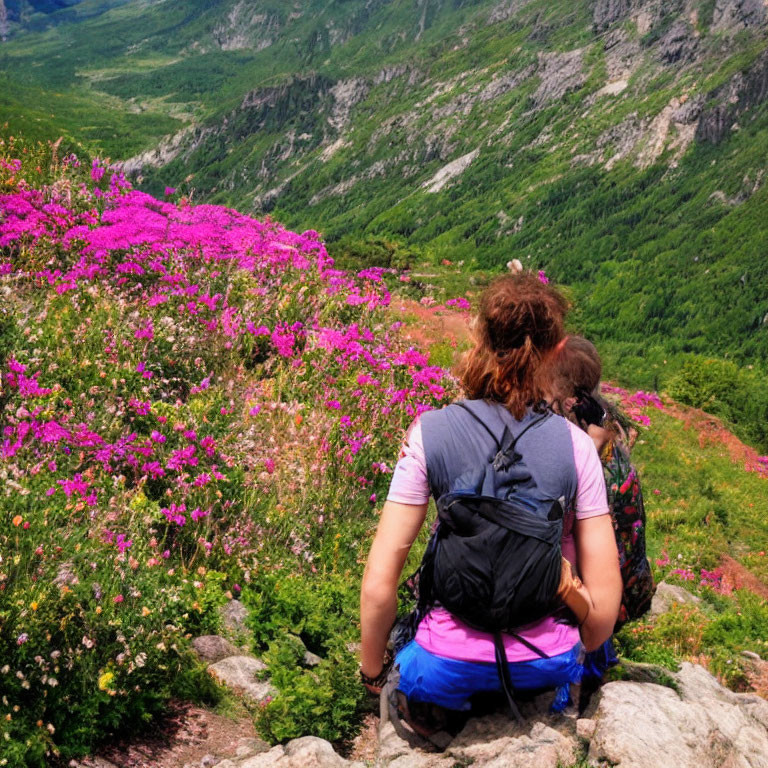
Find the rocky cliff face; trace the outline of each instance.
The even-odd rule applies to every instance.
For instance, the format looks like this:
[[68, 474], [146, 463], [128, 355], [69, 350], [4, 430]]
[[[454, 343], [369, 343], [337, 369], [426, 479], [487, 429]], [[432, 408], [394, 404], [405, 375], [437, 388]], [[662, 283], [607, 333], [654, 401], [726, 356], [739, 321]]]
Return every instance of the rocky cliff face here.
[[701, 115], [698, 120], [696, 135], [697, 139], [714, 143], [718, 143], [733, 130], [738, 129], [737, 119], [752, 108], [762, 105], [768, 98], [768, 52], [764, 52], [747, 70], [738, 72], [724, 84], [710, 93], [707, 100], [710, 104]]
[[[164, 87], [165, 98], [176, 102], [186, 90], [203, 96], [205, 117], [126, 163], [126, 170], [155, 193], [170, 182], [186, 193], [260, 213], [272, 213], [293, 226], [319, 227], [331, 238], [379, 232], [462, 251], [464, 241], [494, 252], [495, 263], [507, 263], [506, 247], [543, 259], [561, 244], [539, 239], [535, 252], [528, 244], [552, 222], [538, 222], [527, 201], [556, 208], [608, 178], [683, 179], [702, 152], [717, 151], [737, 136], [761, 131], [765, 116], [768, 19], [762, 0], [595, 0], [587, 5], [553, 1], [546, 9], [527, 0], [486, 0], [447, 3], [443, 0], [347, 0], [342, 6], [311, 1], [297, 6], [265, 0], [219, 0], [168, 72], [170, 77], [151, 80], [151, 94]], [[706, 196], [707, 206], [729, 205], [754, 185], [729, 183], [728, 166], [739, 165], [732, 178], [758, 179], [760, 167], [731, 148]], [[206, 79], [199, 77], [198, 55], [223, 83], [221, 99], [206, 92]], [[498, 211], [521, 225], [499, 225]], [[172, 81], [190, 63], [190, 80]], [[602, 210], [611, 193], [605, 191], [595, 205]], [[215, 68], [222, 62], [233, 62], [222, 76]], [[606, 229], [603, 257], [612, 249]], [[109, 92], [111, 78], [96, 83]], [[459, 210], [464, 227], [452, 220]], [[469, 251], [451, 258], [473, 258]]]
[[[216, 44], [223, 50], [241, 50], [245, 49], [259, 51], [269, 47], [276, 40], [282, 29], [280, 18], [276, 14], [261, 12], [244, 0], [240, 0], [228, 11], [224, 17], [213, 29], [212, 36]], [[299, 18], [301, 14], [299, 13], [295, 18]]]

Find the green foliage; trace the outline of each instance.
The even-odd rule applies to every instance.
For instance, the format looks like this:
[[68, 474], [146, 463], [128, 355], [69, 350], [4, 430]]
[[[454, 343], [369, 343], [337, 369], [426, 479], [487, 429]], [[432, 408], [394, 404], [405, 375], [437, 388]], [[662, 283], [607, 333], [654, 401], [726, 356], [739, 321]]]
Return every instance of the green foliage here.
[[715, 8], [716, 4], [716, 0], [701, 0], [698, 9], [698, 19], [697, 28], [699, 32], [707, 32], [712, 23]]
[[638, 668], [634, 662], [628, 662], [626, 653], [624, 659], [607, 671], [604, 679], [606, 682], [627, 680], [638, 682], [650, 682], [670, 688], [679, 693], [679, 684], [675, 677], [670, 673], [679, 669], [679, 665], [671, 667], [671, 662], [660, 665], [650, 665], [644, 664]]
[[760, 596], [744, 590], [736, 592], [736, 601], [732, 611], [724, 611], [710, 622], [704, 631], [703, 640], [709, 647], [726, 649], [733, 655], [742, 650], [752, 650], [758, 653], [764, 653], [764, 643], [759, 643], [760, 639], [768, 638], [768, 605]]
[[[321, 241], [252, 221], [253, 240], [238, 261], [228, 249], [206, 261], [197, 248], [163, 241], [164, 227], [141, 230], [163, 212], [195, 217], [201, 209], [156, 201], [132, 214], [127, 230], [137, 241], [127, 248], [111, 238], [116, 230], [98, 220], [106, 205], [113, 214], [136, 198], [119, 192], [94, 194], [91, 165], [56, 155], [55, 146], [9, 140], [0, 146], [0, 191], [9, 211], [50, 212], [58, 221], [36, 237], [28, 231], [1, 249], [0, 291], [9, 313], [2, 315], [3, 375], [0, 482], [6, 503], [0, 514], [0, 758], [9, 743], [17, 766], [78, 758], [123, 730], [137, 731], [162, 712], [174, 695], [215, 703], [216, 691], [188, 649], [190, 637], [220, 631], [219, 608], [246, 584], [259, 651], [271, 647], [278, 696], [266, 715], [272, 737], [303, 729], [338, 739], [355, 726], [361, 690], [347, 643], [356, 641], [358, 592], [364, 554], [375, 522], [377, 494], [383, 494], [405, 428], [417, 408], [452, 396], [452, 381], [399, 335], [387, 308], [388, 291], [372, 277], [356, 279], [324, 268], [329, 264]], [[82, 242], [62, 235], [83, 213], [84, 232], [101, 225], [108, 242], [98, 271], [62, 290], [35, 275], [42, 268], [68, 273], [81, 258]], [[171, 270], [204, 298], [197, 313], [187, 312], [185, 303], [149, 300]], [[325, 658], [317, 670], [304, 673], [283, 664], [288, 633]], [[166, 265], [113, 279], [115, 264], [147, 255], [142, 236], [159, 246]], [[204, 210], [223, 224], [198, 223], [208, 243], [227, 233], [231, 212]], [[280, 708], [297, 696], [309, 706]], [[11, 215], [15, 226], [35, 220]]]
[[[315, 578], [284, 572], [263, 575], [245, 591], [244, 597], [251, 610], [248, 622], [254, 636], [257, 650], [268, 649], [264, 656], [271, 681], [278, 691], [275, 697], [257, 712], [256, 723], [263, 736], [273, 742], [310, 734], [331, 740], [349, 737], [358, 723], [365, 692], [359, 682], [356, 657], [347, 646], [357, 640], [358, 582], [347, 574], [328, 574]], [[307, 649], [323, 658], [319, 664], [306, 668], [303, 657]]]
[[673, 605], [668, 612], [658, 617], [653, 624], [635, 624], [625, 626], [616, 638], [616, 645], [622, 657], [631, 661], [655, 664], [675, 671], [679, 660], [689, 659], [705, 663], [710, 671], [735, 690], [747, 690], [749, 686], [747, 666], [742, 655], [743, 650], [765, 653], [764, 634], [768, 628], [768, 607], [758, 595], [745, 591], [738, 591], [733, 598], [719, 601], [718, 607], [704, 603], [704, 607]]
[[338, 640], [334, 641], [325, 658], [317, 665], [307, 669], [302, 666], [303, 645], [291, 642], [290, 635], [273, 641], [265, 656], [272, 684], [279, 690], [274, 699], [262, 706], [256, 716], [256, 725], [263, 737], [273, 742], [279, 742], [305, 735], [315, 735], [328, 740], [335, 741], [349, 737], [354, 733], [360, 719], [361, 708], [367, 692], [359, 683], [356, 658]]
[[347, 573], [326, 573], [319, 577], [309, 577], [288, 570], [260, 574], [244, 593], [244, 599], [250, 610], [249, 625], [252, 630], [257, 649], [264, 649], [274, 640], [288, 634], [298, 636], [310, 651], [323, 655], [338, 638], [354, 639], [356, 627], [359, 597], [355, 580]]
[[768, 449], [768, 389], [765, 385], [765, 373], [761, 370], [742, 368], [729, 361], [694, 357], [684, 364], [676, 374], [668, 380], [667, 389], [670, 395], [680, 402], [706, 411], [737, 425], [737, 432], [749, 442]]
[[406, 270], [410, 268], [418, 257], [418, 251], [401, 240], [370, 236], [364, 239], [359, 239], [353, 236], [339, 238], [334, 244], [333, 252], [336, 263], [341, 268], [354, 270], [370, 267], [380, 267]]
[[674, 672], [679, 668], [679, 655], [672, 649], [667, 647], [653, 636], [652, 630], [648, 629], [644, 630], [632, 625], [626, 625], [614, 639], [616, 651], [621, 657], [634, 662], [654, 664]]

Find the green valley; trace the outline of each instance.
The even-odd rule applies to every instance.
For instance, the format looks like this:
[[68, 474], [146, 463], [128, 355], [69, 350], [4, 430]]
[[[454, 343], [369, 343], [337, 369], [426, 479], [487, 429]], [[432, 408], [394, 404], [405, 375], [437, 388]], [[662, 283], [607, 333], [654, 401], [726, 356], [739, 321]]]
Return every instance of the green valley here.
[[[226, 204], [257, 215], [269, 215], [291, 227], [321, 230], [333, 254], [352, 259], [383, 238], [396, 265], [462, 263], [465, 273], [500, 271], [516, 257], [570, 287], [579, 312], [575, 327], [601, 342], [611, 373], [636, 387], [664, 388], [684, 365], [712, 357], [731, 361], [760, 383], [768, 355], [768, 193], [764, 181], [768, 128], [768, 40], [765, 6], [756, 0], [594, 0], [572, 3], [529, 0], [311, 0], [287, 4], [273, 0], [193, 2], [89, 0], [65, 8], [21, 11], [0, 51], [0, 122], [30, 138], [64, 138], [81, 152], [118, 159], [141, 187], [159, 195], [167, 183], [193, 199]], [[768, 398], [759, 384], [757, 412], [765, 424]], [[768, 446], [764, 429], [744, 435]], [[743, 422], [720, 402], [722, 416]]]

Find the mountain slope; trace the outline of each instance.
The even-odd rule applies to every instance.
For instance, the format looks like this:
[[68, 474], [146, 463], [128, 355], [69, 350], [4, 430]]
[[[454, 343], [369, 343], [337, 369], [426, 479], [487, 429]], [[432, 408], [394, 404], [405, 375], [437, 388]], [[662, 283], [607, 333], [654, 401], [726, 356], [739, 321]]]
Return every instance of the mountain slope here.
[[[430, 259], [464, 261], [466, 266], [498, 268], [512, 257], [528, 259], [575, 289], [587, 333], [641, 350], [650, 338], [670, 353], [717, 353], [748, 363], [768, 359], [768, 274], [763, 253], [768, 235], [763, 177], [768, 136], [768, 64], [765, 5], [757, 0], [600, 0], [572, 3], [537, 0], [354, 0], [285, 4], [272, 0], [195, 2], [133, 2], [78, 24], [62, 24], [41, 34], [25, 32], [1, 50], [0, 64], [25, 70], [20, 86], [46, 88], [78, 81], [77, 97], [110, 106], [116, 120], [143, 130], [119, 151], [125, 129], [107, 142], [114, 158], [150, 146], [124, 165], [145, 187], [157, 194], [168, 182], [197, 197], [271, 215], [294, 227], [319, 227], [330, 240], [384, 236], [405, 242]], [[163, 142], [170, 112], [188, 124]], [[102, 129], [78, 132], [95, 149]]]

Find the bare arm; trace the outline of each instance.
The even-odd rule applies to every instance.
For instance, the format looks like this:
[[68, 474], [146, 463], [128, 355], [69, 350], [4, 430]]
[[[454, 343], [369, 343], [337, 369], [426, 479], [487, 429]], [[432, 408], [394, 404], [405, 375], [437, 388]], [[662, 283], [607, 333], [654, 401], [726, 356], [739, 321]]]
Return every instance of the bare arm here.
[[600, 455], [604, 447], [611, 440], [611, 433], [604, 428], [596, 425], [588, 425], [586, 429], [587, 434], [591, 437], [598, 453]]
[[389, 633], [396, 618], [397, 604], [397, 588], [402, 570], [411, 547], [425, 519], [428, 505], [408, 505], [387, 501], [384, 506], [366, 566], [361, 589], [361, 669], [366, 676], [375, 677], [380, 673]]
[[610, 515], [606, 514], [576, 521], [575, 534], [578, 566], [590, 606], [589, 614], [581, 627], [581, 638], [588, 652], [599, 648], [611, 635], [618, 613], [621, 599], [622, 583], [618, 561], [618, 555], [612, 523]]

